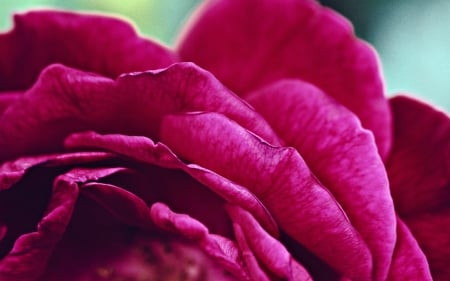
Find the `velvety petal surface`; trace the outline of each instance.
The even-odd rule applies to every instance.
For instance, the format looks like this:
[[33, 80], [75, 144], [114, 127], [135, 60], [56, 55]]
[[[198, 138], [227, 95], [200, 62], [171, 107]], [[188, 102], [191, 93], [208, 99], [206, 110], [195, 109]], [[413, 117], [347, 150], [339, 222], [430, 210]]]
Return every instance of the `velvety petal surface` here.
[[198, 244], [206, 253], [212, 257], [227, 270], [230, 272], [240, 280], [251, 280], [248, 275], [247, 271], [240, 255], [239, 249], [234, 242], [226, 238], [208, 233], [208, 228], [193, 218], [184, 214], [179, 214], [174, 212], [166, 205], [162, 203], [155, 203], [151, 209], [151, 215], [154, 223], [162, 229], [184, 236]]
[[374, 280], [385, 280], [389, 269], [396, 239], [395, 218], [394, 208], [389, 189], [389, 184], [383, 163], [378, 154], [372, 133], [362, 128], [359, 120], [354, 114], [312, 84], [298, 80], [281, 80], [252, 93], [248, 100], [265, 118], [287, 145], [292, 146], [297, 149], [313, 173], [332, 193], [347, 214], [351, 222], [363, 237], [372, 253], [374, 260], [374, 269], [373, 276]]
[[391, 117], [389, 107], [384, 95], [384, 89], [378, 59], [374, 50], [369, 46], [355, 37], [350, 23], [344, 18], [333, 11], [319, 5], [316, 1], [302, 0], [282, 0], [278, 1], [266, 0], [218, 0], [206, 1], [190, 24], [178, 46], [178, 53], [183, 61], [192, 61], [212, 72], [229, 88], [240, 95], [246, 96], [250, 91], [282, 78], [300, 78], [316, 85], [352, 111], [360, 118], [364, 127], [373, 131], [380, 154], [386, 158], [391, 145]]
[[449, 203], [450, 197], [450, 118], [445, 113], [441, 112], [422, 102], [403, 96], [398, 96], [391, 100], [394, 119], [394, 149], [387, 166], [393, 198], [400, 216], [408, 226], [426, 255], [430, 265], [432, 275], [435, 280], [446, 280], [450, 278], [450, 271], [448, 264], [450, 257], [450, 207]]
[[0, 146], [9, 148], [0, 152], [0, 160], [10, 159], [25, 154], [34, 154], [62, 150], [62, 142], [65, 136], [72, 132], [91, 129], [101, 132], [151, 136], [157, 140], [161, 118], [168, 113], [202, 110], [220, 112], [274, 144], [279, 143], [278, 139], [264, 119], [247, 104], [224, 87], [209, 73], [190, 63], [180, 63], [163, 70], [127, 74], [119, 77], [116, 81], [103, 77], [58, 65], [49, 66], [42, 74], [38, 82], [7, 110], [0, 118]]
[[426, 257], [420, 248], [416, 240], [406, 225], [398, 217], [397, 224], [397, 240], [391, 266], [387, 280], [394, 281], [422, 280], [433, 280], [430, 271]]
[[72, 12], [42, 10], [15, 15], [13, 29], [6, 33], [0, 35], [0, 53], [2, 57], [0, 61], [0, 91], [26, 89], [32, 85], [41, 71], [48, 65], [54, 63], [59, 63], [86, 71], [95, 72], [113, 78], [125, 72], [141, 71], [166, 67], [176, 61], [175, 55], [168, 49], [158, 44], [139, 37], [131, 25], [122, 19], [91, 14], [79, 14]]
[[[238, 243], [240, 241], [247, 246], [249, 251], [255, 256], [268, 271], [277, 277], [289, 281], [312, 280], [312, 279], [308, 272], [299, 264], [295, 261], [281, 242], [268, 234], [248, 212], [237, 206], [228, 205], [227, 209], [232, 218]], [[256, 280], [263, 280], [261, 279], [253, 278]], [[245, 250], [243, 254], [245, 259]]]
[[[269, 233], [277, 238], [279, 234], [277, 225], [272, 217], [265, 207], [254, 194], [245, 188], [234, 183], [218, 174], [194, 164], [184, 164], [168, 147], [161, 143], [155, 143], [151, 140], [145, 137], [117, 135], [102, 135], [92, 132], [85, 132], [71, 135], [67, 138], [65, 142], [67, 148], [72, 149], [80, 149], [87, 148], [102, 149], [120, 154], [141, 162], [155, 165], [166, 168], [175, 169], [180, 169], [210, 189], [231, 204], [240, 206], [252, 214], [265, 229]], [[154, 178], [163, 177], [164, 180], [159, 183], [164, 186], [163, 190], [168, 190], [167, 196], [159, 197], [149, 197], [147, 192], [142, 193], [143, 187], [132, 191], [137, 194], [142, 198], [152, 198], [153, 201], [157, 200], [168, 202], [170, 201], [171, 205], [180, 205], [171, 200], [178, 198], [185, 201], [189, 205], [191, 210], [197, 206], [199, 211], [196, 215], [206, 215], [203, 208], [206, 203], [199, 202], [193, 207], [189, 201], [184, 200], [193, 190], [186, 189], [187, 193], [180, 190], [174, 190], [169, 186], [164, 185], [165, 181], [171, 183], [175, 177], [172, 173], [164, 177], [165, 173], [159, 171], [154, 175], [147, 170], [144, 174]], [[180, 188], [190, 182], [189, 179], [183, 178], [176, 186]], [[130, 182], [131, 178], [127, 178], [126, 182]], [[212, 199], [200, 197], [209, 201]], [[137, 174], [132, 177], [138, 178]], [[211, 205], [207, 207], [214, 209]], [[132, 147], [135, 149], [128, 149]]]
[[161, 128], [161, 140], [172, 148], [175, 152], [188, 160], [210, 169], [248, 188], [265, 204], [281, 227], [291, 236], [344, 275], [356, 279], [368, 279], [372, 270], [372, 257], [365, 243], [357, 231], [353, 227], [339, 204], [331, 194], [312, 174], [306, 164], [295, 149], [283, 147], [273, 147], [222, 115], [215, 113], [193, 113], [189, 114], [168, 115], [164, 118]]

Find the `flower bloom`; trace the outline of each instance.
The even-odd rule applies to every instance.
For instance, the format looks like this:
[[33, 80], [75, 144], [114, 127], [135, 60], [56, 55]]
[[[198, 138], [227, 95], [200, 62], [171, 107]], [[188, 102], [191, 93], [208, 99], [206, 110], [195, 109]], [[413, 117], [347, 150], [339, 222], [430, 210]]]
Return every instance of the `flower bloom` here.
[[228, 280], [449, 280], [450, 252], [450, 121], [447, 115], [419, 101], [401, 95], [387, 100], [376, 54], [370, 46], [355, 37], [350, 24], [338, 14], [310, 0], [212, 0], [204, 3], [184, 31], [175, 48], [169, 48], [139, 37], [128, 23], [116, 18], [59, 11], [35, 11], [15, 16], [13, 29], [0, 37], [0, 281], [51, 280]]

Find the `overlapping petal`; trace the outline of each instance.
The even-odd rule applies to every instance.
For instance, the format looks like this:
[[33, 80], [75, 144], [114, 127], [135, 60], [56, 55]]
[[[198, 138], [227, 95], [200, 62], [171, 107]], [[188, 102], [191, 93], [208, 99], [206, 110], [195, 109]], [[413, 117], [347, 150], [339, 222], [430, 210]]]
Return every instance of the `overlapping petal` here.
[[206, 1], [186, 31], [178, 47], [181, 60], [192, 61], [212, 72], [229, 88], [240, 95], [246, 96], [250, 91], [281, 78], [300, 78], [316, 85], [352, 111], [360, 118], [364, 127], [373, 131], [380, 154], [386, 158], [391, 145], [390, 116], [389, 106], [384, 96], [384, 89], [377, 57], [371, 47], [356, 38], [349, 22], [333, 11], [319, 5], [316, 1], [302, 0], [283, 0], [279, 1], [263, 0], [239, 0], [223, 1]]
[[[13, 223], [7, 223], [6, 237], [16, 235], [2, 242], [1, 248], [8, 247], [7, 243], [11, 240], [13, 246], [4, 253], [0, 265], [0, 279], [11, 280], [35, 280], [47, 270], [47, 264], [56, 246], [63, 236], [72, 216], [78, 196], [78, 183], [105, 176], [110, 171], [91, 171], [73, 170], [56, 178], [50, 192], [46, 192], [44, 182], [35, 181], [35, 187], [24, 177], [10, 189], [12, 196], [7, 196], [3, 190], [2, 199], [15, 200], [16, 204], [12, 201], [2, 205], [1, 216], [7, 215], [6, 219], [20, 220], [20, 213], [16, 212], [20, 204], [31, 203], [27, 198], [34, 193], [38, 195], [34, 199], [34, 205], [41, 206], [41, 213], [34, 213], [24, 212], [27, 220], [35, 216], [37, 221], [29, 225], [30, 229], [24, 229], [20, 232], [16, 232], [25, 226], [22, 221], [20, 226]], [[8, 167], [10, 173], [23, 174], [23, 165], [13, 166]], [[25, 188], [32, 189], [24, 193], [20, 193], [21, 185]], [[34, 175], [34, 180], [43, 176], [41, 171]], [[87, 159], [73, 157], [71, 161], [84, 161]], [[35, 164], [45, 166], [45, 162]], [[47, 183], [51, 186], [51, 176]], [[97, 157], [90, 155], [90, 160]]]
[[410, 229], [428, 259], [433, 277], [437, 280], [445, 280], [450, 278], [448, 263], [450, 259], [450, 238], [448, 234], [450, 230], [450, 147], [450, 120], [447, 115], [421, 102], [402, 96], [392, 98], [391, 103], [394, 119], [394, 131], [395, 141], [393, 151], [387, 166], [392, 193], [398, 212]]
[[279, 140], [268, 124], [247, 104], [224, 87], [209, 73], [190, 63], [180, 63], [163, 70], [126, 74], [115, 80], [95, 75], [58, 65], [51, 66], [43, 72], [38, 82], [7, 110], [0, 118], [0, 147], [8, 147], [8, 149], [0, 151], [0, 160], [10, 159], [21, 155], [61, 151], [63, 138], [72, 132], [89, 129], [104, 133], [119, 133], [131, 135], [143, 135], [158, 139], [158, 132], [161, 120], [164, 114], [177, 112], [203, 110], [221, 112], [271, 142], [277, 144]]
[[165, 118], [161, 127], [161, 140], [170, 146], [175, 152], [188, 160], [210, 169], [250, 189], [267, 207], [281, 227], [291, 236], [344, 275], [356, 279], [368, 279], [372, 270], [372, 257], [365, 243], [346, 217], [339, 204], [330, 193], [312, 174], [306, 164], [295, 149], [283, 147], [273, 147], [230, 120], [217, 113], [194, 113], [190, 114], [170, 115]]
[[59, 11], [44, 10], [19, 14], [14, 17], [14, 26], [11, 31], [0, 35], [0, 53], [2, 57], [0, 61], [0, 91], [26, 89], [32, 85], [42, 70], [47, 66], [54, 63], [59, 63], [82, 70], [98, 73], [114, 79], [124, 72], [141, 71], [166, 67], [176, 61], [176, 56], [168, 49], [152, 41], [140, 38], [131, 25], [125, 21], [115, 18], [103, 16]]
[[287, 145], [295, 147], [305, 160], [311, 170], [332, 193], [348, 215], [350, 220], [365, 240], [374, 258], [374, 280], [385, 280], [389, 269], [396, 238], [394, 206], [390, 195], [388, 181], [384, 166], [377, 152], [372, 134], [361, 127], [360, 122], [355, 115], [328, 96], [315, 86], [300, 80], [281, 80], [252, 93], [249, 97], [249, 101], [265, 118]]

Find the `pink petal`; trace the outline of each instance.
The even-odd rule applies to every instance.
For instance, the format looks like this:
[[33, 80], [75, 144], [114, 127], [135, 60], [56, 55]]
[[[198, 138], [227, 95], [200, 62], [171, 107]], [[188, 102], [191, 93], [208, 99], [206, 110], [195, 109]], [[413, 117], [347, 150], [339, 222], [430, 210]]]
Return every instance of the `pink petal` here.
[[380, 153], [383, 157], [387, 156], [391, 145], [390, 116], [389, 106], [384, 96], [384, 88], [377, 56], [373, 49], [365, 43], [355, 38], [351, 25], [345, 18], [326, 8], [321, 7], [316, 1], [270, 0], [244, 0], [222, 1], [210, 1], [204, 5], [182, 39], [178, 49], [181, 59], [185, 61], [192, 61], [212, 72], [229, 88], [239, 94], [245, 96], [251, 91], [279, 79], [286, 78], [300, 78], [316, 85], [352, 111], [360, 118], [364, 127], [373, 131]]
[[360, 236], [350, 223], [339, 205], [328, 191], [312, 174], [296, 150], [291, 148], [270, 146], [262, 140], [228, 119], [217, 113], [194, 114], [167, 115], [161, 127], [161, 139], [179, 155], [195, 163], [212, 170], [248, 188], [264, 203], [283, 229], [291, 236], [344, 275], [353, 278], [369, 278], [372, 262], [370, 253]]
[[254, 254], [259, 261], [270, 270], [270, 272], [278, 277], [289, 281], [312, 280], [312, 278], [304, 268], [295, 261], [285, 247], [281, 243], [281, 242], [268, 234], [248, 212], [237, 206], [228, 205], [227, 208], [233, 220], [238, 241], [240, 235], [242, 241], [248, 244], [250, 252]]
[[410, 229], [428, 259], [433, 277], [437, 280], [445, 280], [450, 278], [450, 271], [448, 264], [450, 257], [450, 238], [449, 234], [450, 214], [449, 196], [450, 192], [450, 118], [445, 114], [421, 102], [402, 96], [391, 99], [394, 118], [394, 149], [387, 165], [388, 173], [391, 184], [392, 193], [398, 212]]
[[[272, 235], [277, 237], [279, 235], [278, 228], [272, 217], [265, 207], [254, 194], [250, 192], [245, 188], [234, 183], [218, 174], [194, 164], [186, 164], [179, 160], [168, 147], [161, 143], [154, 144], [150, 139], [143, 137], [136, 137], [120, 135], [106, 135], [102, 136], [92, 132], [74, 134], [67, 138], [65, 143], [68, 148], [80, 148], [85, 147], [108, 150], [131, 158], [136, 160], [166, 168], [177, 169], [181, 169], [199, 182], [203, 184], [219, 195], [231, 204], [240, 206], [252, 214], [267, 231]], [[148, 194], [138, 193], [138, 190], [133, 190], [143, 198], [148, 198]], [[174, 194], [166, 197], [165, 200], [173, 198]], [[160, 171], [155, 177], [162, 177]], [[169, 180], [174, 176], [169, 176], [165, 181]], [[183, 179], [185, 185], [187, 179]], [[134, 178], [138, 178], [135, 174]]]
[[0, 118], [0, 147], [8, 147], [8, 150], [0, 150], [0, 160], [10, 159], [24, 154], [52, 152], [61, 150], [63, 138], [72, 132], [91, 129], [101, 132], [116, 133], [157, 137], [161, 120], [164, 114], [185, 111], [207, 110], [221, 112], [273, 143], [278, 143], [278, 139], [264, 120], [247, 104], [221, 85], [211, 74], [190, 63], [180, 63], [163, 70], [129, 74], [122, 76], [115, 81], [58, 65], [49, 66], [42, 74], [38, 82], [18, 101], [13, 104]]
[[17, 100], [23, 93], [21, 92], [0, 92], [0, 116], [5, 112], [7, 108]]
[[383, 163], [378, 154], [372, 133], [362, 128], [359, 120], [354, 114], [313, 85], [299, 80], [282, 80], [254, 92], [249, 98], [250, 103], [262, 114], [286, 144], [297, 149], [304, 159], [315, 176], [329, 189], [348, 215], [351, 222], [363, 237], [372, 253], [374, 260], [374, 280], [385, 280], [388, 272], [396, 238], [395, 226], [396, 222], [393, 204], [389, 189], [389, 184]]
[[404, 223], [398, 218], [397, 225], [397, 241], [393, 257], [391, 266], [387, 280], [391, 281], [398, 280], [402, 280], [406, 281], [413, 280], [432, 280], [426, 257], [423, 253], [414, 237]]
[[166, 67], [176, 61], [175, 55], [168, 49], [148, 40], [140, 38], [130, 24], [120, 19], [98, 15], [78, 14], [70, 12], [44, 10], [15, 15], [14, 20], [14, 28], [7, 33], [0, 34], [0, 51], [2, 58], [0, 65], [0, 90], [11, 90], [26, 89], [32, 85], [43, 68], [53, 63], [59, 63], [79, 69], [98, 73], [113, 78], [125, 72], [141, 71]]
[[193, 218], [183, 214], [177, 214], [170, 210], [168, 206], [162, 203], [155, 203], [151, 209], [151, 215], [154, 223], [164, 230], [179, 234], [198, 244], [203, 250], [232, 274], [241, 280], [250, 280], [241, 262], [240, 252], [234, 243], [226, 238], [210, 234], [205, 226]]
[[[78, 190], [76, 184], [67, 182], [63, 180], [57, 180], [54, 185], [53, 191], [48, 208], [45, 215], [40, 221], [35, 231], [21, 235], [14, 243], [14, 245], [10, 252], [0, 260], [0, 280], [19, 280], [23, 281], [32, 280], [36, 280], [44, 271], [53, 249], [61, 238], [69, 221], [76, 201]], [[22, 210], [16, 210], [17, 213]]]

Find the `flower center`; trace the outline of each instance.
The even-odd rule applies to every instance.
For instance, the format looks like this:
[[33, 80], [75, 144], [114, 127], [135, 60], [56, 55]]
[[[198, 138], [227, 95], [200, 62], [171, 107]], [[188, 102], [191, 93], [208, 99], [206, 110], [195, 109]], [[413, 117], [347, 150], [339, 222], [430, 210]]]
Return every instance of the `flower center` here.
[[142, 235], [135, 234], [131, 243], [119, 251], [117, 255], [106, 260], [93, 268], [92, 272], [85, 272], [90, 276], [86, 276], [81, 280], [116, 281], [194, 281], [207, 280], [230, 281], [235, 279], [208, 256], [195, 246], [187, 242], [172, 238], [164, 238], [146, 237]]

